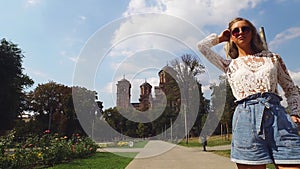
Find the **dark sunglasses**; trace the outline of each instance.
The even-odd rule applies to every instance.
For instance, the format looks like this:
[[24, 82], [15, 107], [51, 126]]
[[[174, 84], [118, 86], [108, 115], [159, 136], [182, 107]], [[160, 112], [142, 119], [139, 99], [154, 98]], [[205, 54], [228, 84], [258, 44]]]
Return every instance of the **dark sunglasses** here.
[[234, 28], [231, 32], [232, 35], [236, 37], [237, 36], [239, 35], [240, 30], [244, 33], [248, 33], [252, 30], [251, 29], [249, 26], [243, 26], [239, 28]]

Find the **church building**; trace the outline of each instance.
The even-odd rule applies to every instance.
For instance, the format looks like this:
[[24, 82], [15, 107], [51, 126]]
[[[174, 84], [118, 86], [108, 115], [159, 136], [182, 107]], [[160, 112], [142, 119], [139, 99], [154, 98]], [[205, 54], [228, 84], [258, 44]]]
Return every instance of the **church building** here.
[[[125, 80], [125, 76], [116, 84], [117, 86], [117, 108], [120, 109], [130, 109], [128, 108], [133, 107], [136, 109], [140, 111], [144, 111], [153, 109], [153, 105], [157, 105], [161, 103], [165, 97], [166, 100], [166, 95], [175, 93], [171, 90], [174, 89], [174, 85], [170, 88], [170, 84], [175, 82], [173, 81], [175, 81], [172, 77], [168, 72], [173, 70], [170, 66], [166, 66], [158, 73], [159, 77], [159, 85], [154, 87], [154, 92], [155, 96], [153, 99], [152, 94], [152, 86], [146, 81], [142, 84], [140, 86], [140, 92], [139, 103], [131, 103], [131, 86], [130, 82], [126, 79]], [[179, 109], [178, 105], [180, 105], [180, 99], [177, 97], [168, 97], [173, 99], [167, 99], [167, 106], [171, 107], [173, 110], [178, 111]]]

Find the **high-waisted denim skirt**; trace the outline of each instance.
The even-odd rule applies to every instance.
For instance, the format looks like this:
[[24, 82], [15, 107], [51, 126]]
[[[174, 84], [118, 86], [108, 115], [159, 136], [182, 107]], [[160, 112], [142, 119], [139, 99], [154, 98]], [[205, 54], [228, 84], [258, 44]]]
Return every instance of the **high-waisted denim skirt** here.
[[300, 164], [300, 137], [298, 131], [298, 125], [291, 120], [290, 116], [279, 102], [283, 99], [274, 93], [264, 93], [262, 94], [254, 94], [241, 101], [239, 101], [233, 116], [232, 127], [233, 131], [232, 139], [231, 160], [236, 163], [254, 165], [273, 163], [278, 164]]

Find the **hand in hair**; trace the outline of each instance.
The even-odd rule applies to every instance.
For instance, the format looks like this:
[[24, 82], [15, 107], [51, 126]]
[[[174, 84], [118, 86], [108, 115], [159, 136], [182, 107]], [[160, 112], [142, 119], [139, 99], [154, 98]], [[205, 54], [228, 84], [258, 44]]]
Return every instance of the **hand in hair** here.
[[230, 31], [231, 30], [227, 29], [222, 32], [221, 33], [218, 37], [219, 39], [219, 43], [229, 41], [230, 39]]

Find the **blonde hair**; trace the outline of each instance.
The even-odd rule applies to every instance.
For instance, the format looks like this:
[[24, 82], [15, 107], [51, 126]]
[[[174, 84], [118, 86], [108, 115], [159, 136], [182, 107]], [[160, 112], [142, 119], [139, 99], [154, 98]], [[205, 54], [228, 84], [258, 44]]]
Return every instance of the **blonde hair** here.
[[[238, 17], [234, 19], [228, 24], [228, 29], [231, 30], [232, 25], [237, 22], [240, 21], [244, 21], [248, 24], [251, 29], [252, 33], [252, 38], [250, 43], [252, 50], [256, 53], [258, 53], [266, 49], [263, 44], [263, 42], [254, 25], [248, 20], [244, 18]], [[232, 59], [234, 59], [238, 57], [238, 49], [235, 43], [230, 40], [225, 46], [224, 48], [226, 53], [227, 58], [228, 56]]]

